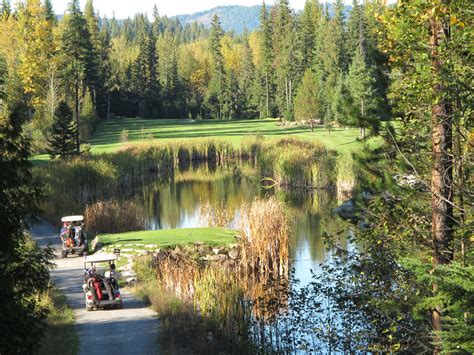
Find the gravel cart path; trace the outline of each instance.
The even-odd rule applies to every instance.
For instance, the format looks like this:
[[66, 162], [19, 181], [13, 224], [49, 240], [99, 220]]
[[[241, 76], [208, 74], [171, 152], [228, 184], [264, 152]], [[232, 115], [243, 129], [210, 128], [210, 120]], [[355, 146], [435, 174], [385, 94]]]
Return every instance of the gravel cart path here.
[[43, 222], [32, 227], [31, 234], [41, 248], [49, 244], [55, 247], [55, 262], [57, 266], [51, 273], [54, 284], [66, 297], [75, 314], [76, 320], [75, 327], [80, 340], [79, 354], [158, 354], [159, 350], [157, 342], [158, 328], [158, 320], [154, 312], [140, 300], [125, 289], [121, 289], [123, 300], [123, 309], [117, 310], [100, 310], [87, 312], [85, 308], [82, 289], [83, 275], [83, 258], [74, 256], [66, 258], [60, 258], [59, 230], [47, 223]]

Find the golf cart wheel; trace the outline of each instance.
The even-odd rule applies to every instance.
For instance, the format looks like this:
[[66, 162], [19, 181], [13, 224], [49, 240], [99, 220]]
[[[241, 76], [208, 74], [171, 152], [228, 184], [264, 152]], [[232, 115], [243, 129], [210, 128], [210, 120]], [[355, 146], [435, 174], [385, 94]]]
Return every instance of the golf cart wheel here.
[[67, 251], [64, 251], [64, 249], [61, 253], [62, 258], [66, 258], [67, 256]]

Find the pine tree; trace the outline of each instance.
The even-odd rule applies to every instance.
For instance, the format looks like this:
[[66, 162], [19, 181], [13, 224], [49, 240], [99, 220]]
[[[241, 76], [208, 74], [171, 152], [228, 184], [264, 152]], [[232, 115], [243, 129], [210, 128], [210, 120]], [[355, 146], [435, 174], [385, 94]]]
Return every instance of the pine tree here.
[[[83, 83], [90, 87], [95, 78], [92, 76], [91, 61], [92, 45], [86, 21], [80, 9], [78, 0], [72, 0], [69, 4], [67, 13], [64, 19], [64, 23], [63, 30], [61, 34], [61, 51], [63, 58], [64, 79], [67, 87], [70, 80], [72, 82], [74, 93], [74, 110], [76, 122], [76, 126], [80, 127], [80, 97], [81, 87]], [[79, 132], [77, 129], [76, 142], [76, 153], [80, 155], [80, 141]]]
[[268, 12], [264, 1], [260, 16], [260, 37], [261, 41], [262, 63], [260, 71], [261, 75], [260, 82], [264, 87], [262, 91], [264, 95], [264, 110], [260, 109], [265, 113], [261, 116], [267, 118], [271, 116], [271, 105], [273, 89], [273, 79], [272, 70], [274, 55], [272, 45], [272, 28], [270, 16]]
[[2, 0], [2, 3], [0, 9], [0, 15], [3, 15], [7, 17], [10, 16], [11, 12], [11, 8], [9, 0]]
[[314, 120], [318, 119], [322, 120], [324, 116], [324, 104], [321, 98], [322, 87], [321, 82], [318, 81], [316, 76], [311, 69], [307, 69], [303, 77], [302, 82], [297, 91], [297, 94], [295, 98], [295, 116], [297, 120], [310, 120], [311, 130], [313, 131]]
[[47, 310], [38, 301], [38, 295], [47, 290], [50, 279], [48, 269], [53, 252], [48, 248], [44, 251], [38, 248], [25, 234], [26, 222], [38, 212], [35, 207], [39, 196], [39, 188], [32, 177], [28, 136], [23, 133], [23, 128], [28, 119], [28, 108], [25, 104], [23, 92], [12, 93], [11, 87], [6, 91], [6, 63], [0, 55], [0, 217], [0, 295], [0, 353], [5, 354], [23, 354], [35, 352], [42, 337]]
[[164, 33], [159, 36], [156, 47], [157, 56], [158, 60], [157, 67], [158, 78], [162, 94], [161, 96], [163, 101], [164, 117], [171, 117], [175, 112], [179, 110], [178, 100], [180, 95], [179, 90], [180, 85], [177, 71], [178, 69], [178, 51], [176, 38], [169, 29], [166, 29]]
[[330, 120], [331, 112], [331, 107], [334, 94], [334, 90], [338, 81], [338, 77], [342, 74], [346, 66], [346, 56], [344, 51], [345, 35], [344, 27], [343, 6], [342, 2], [338, 0], [335, 6], [335, 14], [330, 20], [326, 22], [323, 31], [321, 47], [319, 49], [319, 59], [321, 62], [322, 75], [324, 75], [325, 85], [327, 89], [326, 98], [325, 117]]
[[106, 101], [105, 106], [105, 111], [102, 105], [101, 107], [101, 102], [98, 102], [97, 109], [99, 116], [109, 118], [111, 111], [111, 92], [116, 85], [115, 78], [112, 72], [112, 66], [110, 58], [111, 42], [111, 38], [108, 19], [104, 18], [102, 27], [99, 34], [99, 42], [100, 42], [98, 55], [99, 59], [99, 72], [100, 86], [103, 87], [104, 91], [99, 97], [99, 99], [104, 97]]
[[339, 75], [331, 105], [331, 111], [333, 119], [340, 125], [350, 125], [351, 121], [350, 120], [352, 116], [351, 110], [353, 106], [352, 105], [352, 99], [349, 91], [347, 87], [345, 76]]
[[258, 103], [254, 96], [255, 94], [253, 89], [253, 85], [256, 72], [255, 67], [253, 61], [252, 51], [250, 47], [249, 41], [248, 34], [244, 33], [243, 38], [244, 42], [243, 47], [242, 70], [241, 75], [239, 75], [239, 91], [242, 96], [241, 111], [244, 111], [240, 117], [245, 118], [255, 118], [256, 110]]
[[89, 93], [91, 94], [93, 102], [96, 103], [96, 99], [97, 93], [102, 92], [103, 88], [100, 86], [101, 81], [99, 77], [100, 58], [98, 54], [100, 51], [101, 42], [99, 36], [99, 20], [95, 14], [93, 4], [93, 0], [87, 0], [84, 9], [84, 18], [87, 24], [87, 30], [89, 34], [90, 42], [91, 46], [88, 54], [87, 75], [86, 73], [89, 83]]
[[207, 101], [213, 111], [217, 113], [217, 118], [221, 120], [222, 116], [223, 94], [225, 77], [224, 62], [222, 51], [222, 46], [221, 42], [224, 35], [224, 32], [221, 26], [219, 18], [216, 13], [213, 18], [211, 25], [211, 29], [209, 41], [209, 44], [214, 66], [212, 79], [208, 96]]
[[374, 88], [375, 82], [371, 68], [366, 64], [363, 55], [360, 50], [357, 50], [353, 61], [350, 66], [347, 79], [348, 83], [347, 83], [351, 97], [353, 101], [351, 110], [352, 116], [352, 125], [359, 127], [361, 136], [364, 139], [366, 134], [365, 129], [371, 127], [374, 133], [378, 131], [379, 121], [375, 114], [377, 107], [377, 98], [375, 94], [376, 92]]
[[54, 12], [53, 6], [51, 2], [51, 0], [45, 0], [44, 3], [45, 12], [45, 16], [46, 20], [55, 25], [57, 24], [57, 18]]
[[149, 117], [154, 116], [157, 104], [156, 103], [159, 93], [158, 84], [156, 80], [156, 40], [152, 32], [152, 29], [149, 20], [142, 14], [135, 16], [135, 24], [137, 27], [137, 32], [135, 38], [135, 42], [138, 47], [138, 55], [132, 67], [132, 91], [137, 100], [138, 106], [138, 113], [140, 117]]
[[302, 15], [301, 16], [301, 29], [302, 51], [302, 61], [301, 65], [304, 71], [315, 63], [315, 51], [317, 40], [317, 36], [319, 29], [319, 22], [321, 18], [321, 8], [319, 2], [316, 0], [306, 0]]
[[287, 119], [291, 119], [293, 114], [293, 99], [294, 83], [295, 57], [295, 35], [294, 30], [295, 30], [293, 14], [290, 9], [288, 0], [279, 0], [276, 5], [273, 24], [274, 25], [273, 36], [273, 46], [275, 53], [275, 57], [274, 64], [276, 76], [276, 102], [279, 112], [279, 116]]
[[73, 113], [65, 101], [61, 101], [55, 111], [54, 116], [54, 121], [52, 129], [51, 136], [48, 140], [49, 146], [48, 153], [52, 159], [59, 157], [61, 160], [73, 156], [75, 153], [75, 138], [77, 135], [77, 127], [73, 119]]
[[160, 19], [160, 18], [158, 10], [156, 3], [155, 3], [153, 7], [153, 19], [152, 28], [153, 34], [157, 39], [161, 32], [160, 26], [161, 28]]

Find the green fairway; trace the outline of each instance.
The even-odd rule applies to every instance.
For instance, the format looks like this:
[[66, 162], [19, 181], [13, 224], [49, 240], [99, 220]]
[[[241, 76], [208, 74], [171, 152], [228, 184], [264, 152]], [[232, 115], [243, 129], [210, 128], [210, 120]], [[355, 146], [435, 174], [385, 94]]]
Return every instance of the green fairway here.
[[[214, 137], [221, 138], [234, 143], [239, 144], [244, 137], [257, 134], [272, 138], [296, 137], [310, 140], [319, 141], [324, 144], [327, 148], [336, 150], [340, 152], [354, 150], [363, 146], [357, 139], [359, 129], [352, 129], [339, 128], [332, 130], [331, 134], [323, 127], [317, 126], [312, 133], [309, 127], [301, 126], [291, 126], [281, 127], [277, 126], [278, 120], [274, 119], [256, 120], [242, 120], [224, 121], [208, 120], [198, 121], [180, 120], [144, 119], [128, 118], [126, 119], [110, 119], [100, 123], [90, 143], [93, 153], [111, 152], [126, 144], [135, 144], [152, 141], [178, 139], [186, 139], [206, 137]], [[120, 140], [121, 134], [124, 129], [128, 129], [128, 143]], [[369, 144], [378, 144], [376, 140], [369, 140]]]
[[129, 248], [146, 249], [146, 245], [155, 245], [159, 248], [180, 245], [192, 244], [198, 242], [213, 246], [223, 246], [231, 244], [236, 241], [234, 237], [237, 233], [236, 231], [222, 228], [185, 228], [181, 229], [155, 230], [131, 232], [116, 234], [109, 234], [99, 235], [99, 241], [105, 247], [113, 246]]

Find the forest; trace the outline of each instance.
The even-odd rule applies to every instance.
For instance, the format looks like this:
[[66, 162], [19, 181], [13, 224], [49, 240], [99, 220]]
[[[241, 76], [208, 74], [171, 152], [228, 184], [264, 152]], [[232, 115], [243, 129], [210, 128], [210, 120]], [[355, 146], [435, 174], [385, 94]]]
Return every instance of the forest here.
[[364, 5], [356, 3], [346, 20], [342, 2], [332, 5], [334, 16], [329, 16], [329, 7], [310, 0], [300, 14], [292, 10], [287, 1], [281, 1], [269, 8], [263, 5], [260, 17], [261, 25], [258, 31], [238, 35], [223, 32], [218, 16], [214, 16], [210, 30], [196, 24], [182, 26], [177, 20], [160, 16], [155, 6], [151, 20], [143, 13], [122, 21], [98, 17], [94, 10], [92, 1], [87, 1], [83, 13], [77, 1], [72, 1], [64, 17], [59, 21], [49, 1], [21, 1], [13, 13], [7, 0], [2, 3], [0, 50], [5, 59], [9, 75], [19, 80], [32, 107], [28, 129], [32, 138], [33, 149], [38, 152], [45, 152], [45, 142], [51, 132], [54, 110], [62, 99], [73, 109], [80, 133], [81, 143], [89, 139], [98, 121], [110, 117], [233, 119], [280, 117], [286, 120], [312, 120], [329, 125], [350, 125], [377, 132], [380, 120], [389, 118], [390, 106], [387, 98], [388, 78], [388, 56], [381, 51], [378, 45], [383, 35], [376, 17], [381, 15], [385, 8], [376, 3]]
[[[38, 220], [56, 223], [65, 214], [84, 214], [93, 237], [102, 236], [110, 250], [121, 247], [121, 237], [139, 236], [142, 242], [128, 249], [163, 243], [158, 250], [145, 250], [142, 258], [131, 258], [139, 281], [138, 294], [148, 301], [163, 323], [159, 334], [160, 349], [197, 352], [286, 353], [474, 353], [473, 164], [473, 5], [469, 0], [354, 1], [350, 8], [340, 0], [332, 4], [308, 0], [301, 12], [291, 8], [288, 0], [261, 5], [259, 28], [241, 33], [223, 30], [219, 17], [214, 15], [210, 27], [160, 15], [157, 6], [124, 19], [99, 17], [92, 0], [71, 0], [64, 15], [55, 14], [50, 0], [0, 1], [0, 353], [32, 353], [51, 330], [51, 316], [62, 312], [48, 302], [54, 249], [38, 247], [27, 232]], [[198, 229], [212, 245], [172, 242], [178, 234], [183, 241]]]

